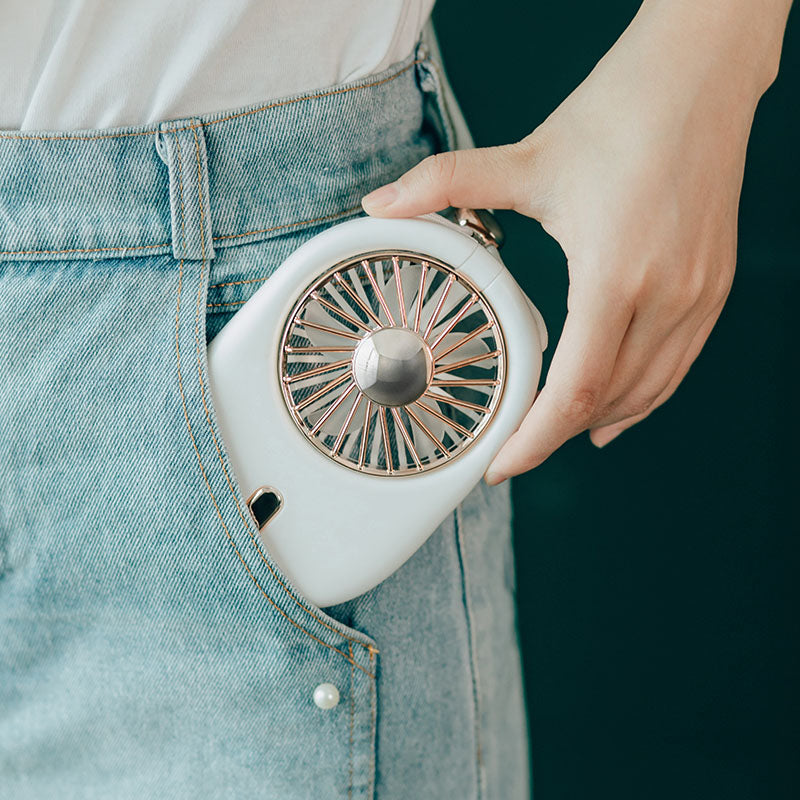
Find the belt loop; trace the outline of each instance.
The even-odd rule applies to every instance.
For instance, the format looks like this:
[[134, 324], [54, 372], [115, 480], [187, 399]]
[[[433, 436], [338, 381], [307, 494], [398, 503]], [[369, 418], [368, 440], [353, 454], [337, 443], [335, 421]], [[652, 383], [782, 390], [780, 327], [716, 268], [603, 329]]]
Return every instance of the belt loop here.
[[416, 53], [418, 82], [426, 97], [425, 114], [433, 126], [440, 140], [448, 150], [474, 148], [474, 142], [445, 70], [436, 32], [431, 17], [421, 31]]
[[173, 255], [177, 259], [212, 259], [214, 255], [206, 148], [203, 127], [198, 118], [161, 123], [156, 144], [159, 154], [168, 166], [172, 240]]

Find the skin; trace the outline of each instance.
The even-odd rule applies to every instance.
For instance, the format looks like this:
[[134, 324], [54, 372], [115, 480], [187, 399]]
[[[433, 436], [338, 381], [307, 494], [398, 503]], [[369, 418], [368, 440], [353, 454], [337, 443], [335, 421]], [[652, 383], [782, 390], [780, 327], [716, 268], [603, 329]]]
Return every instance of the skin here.
[[721, 312], [732, 283], [736, 258], [737, 218], [747, 142], [757, 102], [777, 74], [782, 39], [791, 0], [646, 0], [628, 28], [581, 85], [530, 135], [510, 145], [444, 153], [429, 157], [397, 180], [363, 198], [363, 209], [375, 217], [406, 217], [456, 206], [511, 209], [535, 219], [559, 242], [567, 258], [570, 283], [567, 318], [545, 384], [520, 427], [500, 451], [484, 477], [491, 485], [538, 466], [569, 438], [586, 430], [599, 448], [648, 415], [672, 395], [698, 355]]

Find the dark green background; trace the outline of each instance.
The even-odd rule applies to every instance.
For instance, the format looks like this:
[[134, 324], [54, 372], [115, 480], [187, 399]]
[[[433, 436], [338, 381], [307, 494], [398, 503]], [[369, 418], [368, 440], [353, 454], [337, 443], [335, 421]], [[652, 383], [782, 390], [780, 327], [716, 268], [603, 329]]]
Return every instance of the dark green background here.
[[[515, 481], [519, 622], [525, 669], [537, 799], [799, 798], [800, 782], [798, 610], [799, 591], [797, 428], [800, 277], [800, 156], [800, 23], [795, 12], [787, 33], [780, 76], [762, 100], [755, 119], [743, 191], [737, 276], [725, 313], [678, 393], [649, 419], [598, 452], [584, 435], [566, 445], [542, 467]], [[528, 134], [583, 79], [636, 13], [638, 0], [562, 2], [439, 0], [434, 15], [448, 72], [478, 145], [507, 143]], [[567, 277], [561, 249], [532, 221], [507, 212], [500, 217], [507, 233], [506, 262], [545, 314], [555, 343], [565, 312]]]

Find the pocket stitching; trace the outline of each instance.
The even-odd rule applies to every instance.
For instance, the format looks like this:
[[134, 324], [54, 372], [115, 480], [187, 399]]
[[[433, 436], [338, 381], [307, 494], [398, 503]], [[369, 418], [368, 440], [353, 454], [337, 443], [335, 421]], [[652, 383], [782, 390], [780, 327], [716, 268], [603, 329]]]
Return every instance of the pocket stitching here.
[[349, 695], [349, 771], [348, 800], [352, 800], [354, 780], [354, 727], [355, 705], [354, 693], [355, 689], [354, 672], [353, 666], [355, 662], [353, 659], [352, 643], [348, 642], [348, 650], [351, 660]]
[[[200, 313], [203, 283], [202, 279], [207, 261], [203, 258], [201, 267], [202, 271], [196, 306], [195, 331], [196, 354], [201, 395], [209, 430], [215, 445], [217, 455], [239, 515], [252, 543], [267, 567], [287, 595], [304, 611], [325, 628], [351, 642], [358, 644], [369, 652], [371, 657], [375, 648], [339, 631], [318, 617], [293, 594], [279, 577], [263, 553], [244, 517], [222, 457], [221, 451], [211, 423], [210, 413], [205, 398], [205, 385], [203, 381], [199, 331]], [[333, 650], [352, 663], [370, 677], [374, 677], [371, 673], [353, 661], [342, 651], [318, 638], [286, 614], [275, 602], [260, 585], [240, 554], [224, 522], [207, 478], [191, 429], [188, 418], [188, 411], [184, 408], [188, 426], [206, 484], [226, 533], [238, 556], [253, 580], [270, 603], [295, 626], [316, 641]], [[201, 166], [196, 127], [193, 125], [199, 181], [201, 177]], [[204, 219], [201, 202], [200, 224], [201, 228], [201, 249], [204, 253], [205, 232]], [[183, 259], [180, 263], [178, 297], [178, 310], [180, 302], [180, 284], [182, 276]], [[176, 313], [176, 349], [179, 361], [178, 339], [178, 317]], [[202, 183], [199, 182], [198, 191], [202, 191]], [[180, 387], [182, 396], [184, 396], [181, 380]]]
[[181, 215], [181, 233], [183, 252], [184, 254], [186, 251], [185, 220], [184, 194], [183, 192], [182, 169], [182, 162], [180, 141], [177, 132], [173, 132], [177, 151], [178, 163], [178, 171]]
[[265, 598], [275, 609], [282, 616], [291, 624], [315, 641], [339, 654], [370, 677], [374, 679], [374, 675], [350, 659], [345, 653], [334, 646], [320, 639], [293, 619], [284, 611], [276, 603], [263, 588], [244, 559], [236, 545], [231, 534], [226, 525], [217, 501], [209, 482], [195, 438], [188, 415], [188, 407], [184, 390], [180, 364], [179, 333], [180, 300], [182, 283], [184, 259], [181, 259], [179, 266], [176, 319], [176, 357], [178, 382], [187, 429], [195, 451], [203, 478], [221, 524], [234, 551], [251, 579]]
[[[199, 337], [199, 319], [202, 296], [202, 278], [197, 297], [196, 314], [195, 337], [199, 381], [201, 390], [201, 395], [207, 422], [217, 453], [218, 459], [241, 520], [251, 540], [259, 555], [282, 588], [296, 604], [324, 627], [341, 636], [347, 640], [360, 645], [365, 649], [371, 649], [367, 645], [348, 635], [338, 630], [321, 619], [303, 604], [288, 588], [275, 571], [264, 554], [244, 516], [222, 456], [218, 441], [213, 429], [210, 414], [205, 397], [205, 388], [202, 373], [201, 356]], [[200, 155], [196, 126], [193, 126], [198, 172], [198, 194], [202, 192]], [[205, 256], [204, 242], [205, 238], [205, 231], [202, 198], [201, 194], [200, 205], [201, 248]], [[203, 271], [207, 261], [203, 257]]]

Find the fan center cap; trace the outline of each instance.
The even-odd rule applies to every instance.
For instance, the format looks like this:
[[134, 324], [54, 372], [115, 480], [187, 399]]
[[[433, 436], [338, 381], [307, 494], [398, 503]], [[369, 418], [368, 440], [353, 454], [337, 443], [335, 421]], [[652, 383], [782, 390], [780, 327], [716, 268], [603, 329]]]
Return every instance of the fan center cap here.
[[430, 384], [433, 373], [433, 360], [429, 347], [419, 334], [407, 328], [387, 327], [375, 331], [364, 338], [356, 347], [353, 358], [353, 375], [360, 390], [370, 399], [383, 406], [402, 406], [414, 402], [424, 393]]

